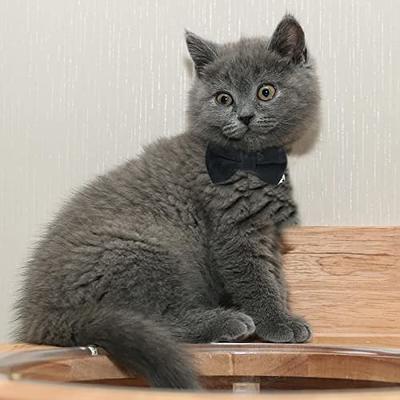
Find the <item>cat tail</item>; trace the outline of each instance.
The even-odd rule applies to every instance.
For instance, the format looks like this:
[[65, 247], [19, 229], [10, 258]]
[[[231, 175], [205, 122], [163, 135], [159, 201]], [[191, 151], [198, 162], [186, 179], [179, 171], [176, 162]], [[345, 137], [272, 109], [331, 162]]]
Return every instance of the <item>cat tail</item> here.
[[105, 308], [99, 308], [90, 311], [86, 318], [80, 319], [84, 324], [75, 324], [74, 329], [75, 340], [79, 346], [96, 345], [104, 348], [114, 363], [131, 374], [140, 374], [147, 378], [151, 386], [159, 388], [194, 389], [200, 388], [194, 371], [188, 357], [169, 332], [154, 322], [137, 315], [133, 315], [130, 311], [117, 311]]

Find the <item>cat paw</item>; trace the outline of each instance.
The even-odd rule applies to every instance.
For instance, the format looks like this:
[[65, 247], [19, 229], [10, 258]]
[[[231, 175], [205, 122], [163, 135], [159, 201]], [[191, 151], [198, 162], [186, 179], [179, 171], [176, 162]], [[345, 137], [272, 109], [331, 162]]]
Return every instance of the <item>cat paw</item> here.
[[231, 342], [240, 341], [245, 339], [254, 334], [256, 328], [253, 319], [247, 315], [243, 313], [237, 312], [233, 312], [222, 320], [219, 321], [219, 325], [218, 334], [214, 341], [217, 342]]
[[278, 321], [266, 321], [262, 323], [262, 325], [257, 328], [257, 335], [263, 340], [276, 343], [302, 343], [308, 341], [312, 335], [311, 327], [301, 318], [296, 316], [286, 316]]

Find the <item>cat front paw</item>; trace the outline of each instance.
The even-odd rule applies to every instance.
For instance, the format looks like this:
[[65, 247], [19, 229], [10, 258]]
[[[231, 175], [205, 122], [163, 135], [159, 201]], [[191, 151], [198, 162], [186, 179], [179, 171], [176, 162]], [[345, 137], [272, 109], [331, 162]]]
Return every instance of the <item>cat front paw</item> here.
[[257, 326], [256, 333], [259, 338], [265, 341], [277, 343], [302, 343], [307, 341], [311, 338], [312, 334], [311, 328], [307, 322], [300, 317], [288, 315], [278, 319], [265, 320]]
[[241, 341], [245, 339], [254, 334], [256, 328], [252, 318], [245, 314], [240, 312], [233, 312], [220, 319], [218, 329], [215, 330], [218, 332], [214, 341], [217, 342], [232, 342]]

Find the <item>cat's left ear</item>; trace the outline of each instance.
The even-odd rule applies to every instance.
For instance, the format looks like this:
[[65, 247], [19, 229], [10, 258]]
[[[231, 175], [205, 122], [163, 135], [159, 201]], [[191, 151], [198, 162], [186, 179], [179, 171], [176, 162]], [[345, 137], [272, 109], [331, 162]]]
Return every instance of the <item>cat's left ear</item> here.
[[292, 16], [288, 14], [280, 22], [274, 32], [269, 44], [269, 49], [276, 52], [283, 57], [287, 57], [297, 64], [307, 61], [307, 50], [306, 48], [304, 31], [296, 19]]
[[206, 65], [212, 63], [218, 56], [218, 45], [212, 42], [205, 40], [191, 32], [186, 30], [185, 34], [188, 50], [193, 61], [195, 66], [196, 72], [201, 77], [204, 68]]

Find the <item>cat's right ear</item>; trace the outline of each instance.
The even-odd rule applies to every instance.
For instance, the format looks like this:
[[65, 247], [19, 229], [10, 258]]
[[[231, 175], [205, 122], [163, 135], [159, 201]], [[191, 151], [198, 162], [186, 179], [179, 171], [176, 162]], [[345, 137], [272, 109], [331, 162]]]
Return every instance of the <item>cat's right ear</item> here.
[[269, 49], [275, 51], [283, 57], [287, 57], [297, 64], [307, 61], [307, 50], [306, 48], [304, 31], [296, 19], [291, 14], [287, 14], [278, 25], [270, 41]]
[[201, 77], [204, 67], [214, 61], [218, 56], [218, 45], [212, 42], [205, 40], [193, 33], [185, 29], [185, 34], [187, 46], [189, 52], [192, 59], [194, 63], [196, 72], [199, 77]]

